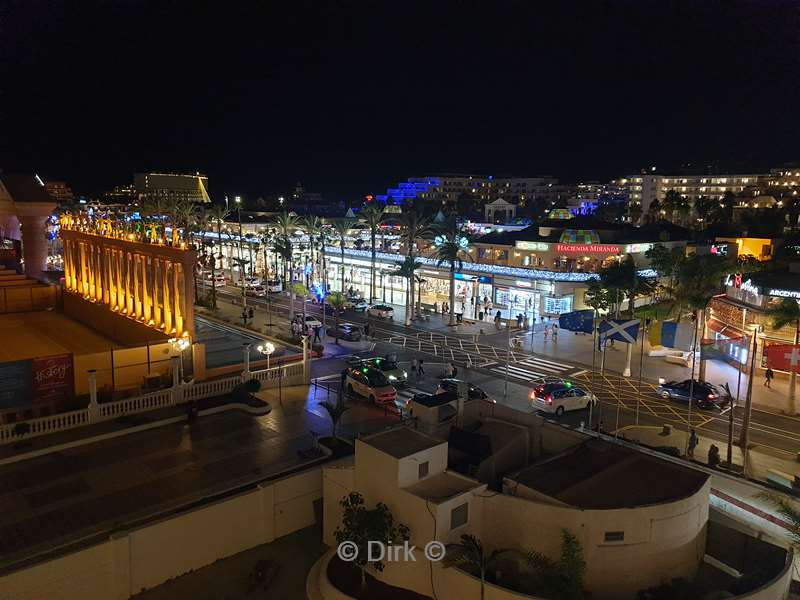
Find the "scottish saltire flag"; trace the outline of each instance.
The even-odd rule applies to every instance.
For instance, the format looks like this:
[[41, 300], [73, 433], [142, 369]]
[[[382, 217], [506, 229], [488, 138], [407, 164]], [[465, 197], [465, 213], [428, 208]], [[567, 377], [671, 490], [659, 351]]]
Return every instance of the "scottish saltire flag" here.
[[690, 351], [694, 333], [694, 323], [689, 322], [685, 323], [654, 321], [650, 325], [648, 332], [648, 339], [652, 346], [661, 346], [679, 349], [685, 351]]
[[564, 330], [592, 333], [593, 329], [593, 325], [594, 311], [590, 309], [564, 313], [559, 316], [559, 327]]
[[635, 343], [637, 338], [640, 325], [640, 320], [626, 320], [609, 320], [601, 322], [599, 328], [600, 335], [599, 338], [600, 341], [606, 341], [610, 339], [621, 341], [627, 343]]

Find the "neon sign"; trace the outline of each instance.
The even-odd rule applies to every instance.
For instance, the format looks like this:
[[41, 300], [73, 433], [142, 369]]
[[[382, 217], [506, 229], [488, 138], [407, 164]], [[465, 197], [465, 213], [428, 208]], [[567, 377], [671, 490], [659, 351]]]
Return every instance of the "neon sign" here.
[[778, 289], [772, 288], [774, 289], [770, 289], [769, 294], [771, 296], [787, 298], [796, 298], [800, 299], [800, 291], [792, 290], [788, 290]]
[[556, 252], [573, 253], [580, 253], [587, 254], [591, 253], [602, 254], [618, 254], [620, 250], [620, 246], [611, 244], [566, 244], [560, 243], [556, 245]]

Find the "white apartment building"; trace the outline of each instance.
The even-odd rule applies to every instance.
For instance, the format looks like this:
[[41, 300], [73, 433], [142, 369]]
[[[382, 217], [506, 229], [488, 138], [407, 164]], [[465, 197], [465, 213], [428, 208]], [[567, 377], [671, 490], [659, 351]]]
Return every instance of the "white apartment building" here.
[[750, 191], [755, 197], [765, 192], [770, 176], [766, 174], [697, 175], [664, 175], [644, 174], [628, 176], [622, 180], [623, 185], [628, 191], [631, 203], [641, 203], [643, 212], [647, 212], [654, 199], [662, 201], [665, 197], [668, 191], [676, 191], [693, 203], [700, 196], [721, 199], [727, 191], [737, 195]]

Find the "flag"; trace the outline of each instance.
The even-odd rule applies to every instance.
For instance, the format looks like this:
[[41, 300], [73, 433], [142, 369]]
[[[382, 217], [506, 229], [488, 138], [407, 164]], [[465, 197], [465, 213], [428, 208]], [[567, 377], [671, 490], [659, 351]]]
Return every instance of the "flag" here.
[[599, 328], [600, 334], [599, 339], [605, 341], [609, 339], [621, 341], [627, 343], [633, 343], [637, 340], [640, 324], [640, 320], [612, 320], [601, 322]]
[[577, 331], [589, 333], [593, 332], [593, 319], [594, 311], [590, 309], [564, 313], [559, 316], [559, 327], [564, 330]]
[[788, 344], [772, 344], [764, 348], [764, 354], [767, 358], [768, 367], [784, 371], [800, 373], [800, 346]]
[[679, 349], [688, 352], [691, 348], [694, 331], [694, 323], [684, 323], [653, 321], [650, 325], [648, 332], [648, 340], [652, 346], [661, 346]]

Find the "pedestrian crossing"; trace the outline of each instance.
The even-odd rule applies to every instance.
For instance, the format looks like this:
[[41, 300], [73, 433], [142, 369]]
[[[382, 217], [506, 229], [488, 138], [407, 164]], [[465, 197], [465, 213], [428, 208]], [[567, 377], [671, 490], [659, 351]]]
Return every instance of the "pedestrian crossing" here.
[[[573, 366], [557, 362], [536, 357], [529, 357], [522, 360], [508, 365], [508, 376], [523, 381], [530, 381], [550, 376], [564, 377], [568, 371], [574, 368]], [[502, 376], [506, 376], [506, 365], [497, 364], [489, 370]]]

